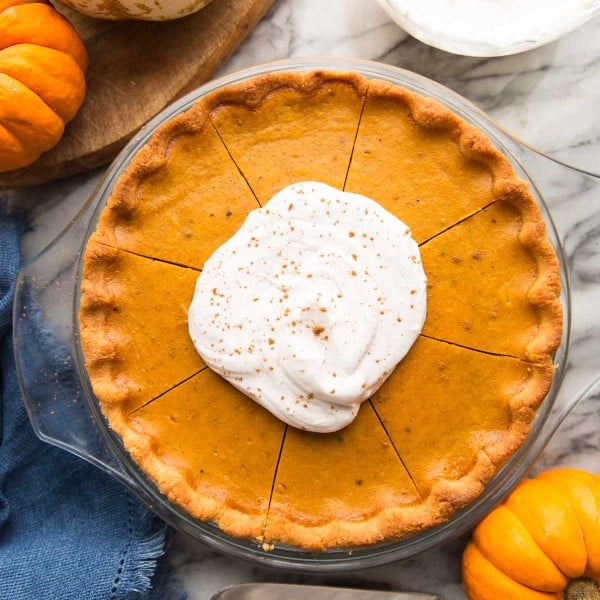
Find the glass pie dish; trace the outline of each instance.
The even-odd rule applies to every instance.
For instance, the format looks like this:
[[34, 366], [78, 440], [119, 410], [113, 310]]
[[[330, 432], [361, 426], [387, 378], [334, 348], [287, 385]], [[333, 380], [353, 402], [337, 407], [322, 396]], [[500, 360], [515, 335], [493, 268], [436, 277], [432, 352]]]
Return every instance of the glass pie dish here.
[[[266, 565], [301, 571], [341, 571], [374, 566], [411, 556], [456, 537], [469, 529], [518, 482], [527, 471], [570, 409], [599, 382], [583, 376], [569, 361], [572, 337], [577, 321], [570, 318], [577, 300], [590, 301], [591, 286], [570, 286], [570, 274], [577, 273], [581, 248], [572, 244], [555, 226], [552, 218], [556, 211], [566, 223], [569, 219], [569, 202], [578, 202], [591, 218], [584, 222], [590, 233], [598, 229], [598, 215], [594, 217], [589, 195], [597, 193], [600, 182], [593, 175], [570, 168], [543, 156], [511, 137], [467, 101], [438, 84], [407, 71], [367, 61], [332, 59], [306, 59], [281, 61], [244, 70], [214, 81], [192, 92], [165, 110], [142, 129], [117, 157], [79, 213], [51, 245], [22, 269], [17, 279], [14, 310], [14, 335], [17, 370], [27, 409], [35, 431], [40, 438], [82, 457], [121, 481], [170, 525], [219, 551]], [[80, 295], [82, 251], [115, 183], [129, 163], [159, 125], [187, 109], [200, 98], [220, 87], [265, 73], [319, 69], [357, 72], [368, 78], [386, 79], [423, 95], [433, 97], [484, 132], [512, 163], [519, 176], [528, 182], [548, 225], [548, 234], [559, 258], [561, 270], [562, 302], [565, 323], [562, 341], [555, 355], [556, 370], [552, 386], [540, 408], [525, 443], [499, 471], [480, 496], [443, 524], [394, 542], [315, 553], [293, 547], [280, 546], [265, 550], [254, 541], [235, 538], [225, 534], [215, 525], [195, 519], [165, 497], [131, 458], [102, 415], [85, 370], [77, 324]], [[36, 369], [31, 358], [41, 352], [50, 354], [57, 367]], [[65, 369], [74, 376], [69, 379], [59, 374]], [[53, 344], [47, 343], [47, 331], [53, 337]], [[39, 334], [40, 322], [45, 333]]]

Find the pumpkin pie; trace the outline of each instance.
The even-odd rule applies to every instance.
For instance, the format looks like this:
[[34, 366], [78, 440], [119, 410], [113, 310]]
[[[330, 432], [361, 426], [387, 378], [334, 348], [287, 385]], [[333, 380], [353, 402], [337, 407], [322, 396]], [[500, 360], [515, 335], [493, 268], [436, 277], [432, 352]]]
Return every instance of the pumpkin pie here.
[[[163, 498], [199, 520], [214, 522], [227, 534], [252, 539], [266, 547], [281, 544], [316, 550], [393, 541], [443, 522], [476, 497], [524, 441], [553, 378], [553, 354], [560, 342], [562, 325], [558, 263], [536, 203], [508, 161], [481, 132], [435, 101], [393, 84], [350, 73], [315, 71], [269, 74], [222, 87], [155, 130], [115, 184], [84, 251], [78, 328], [88, 376], [101, 410], [138, 467], [149, 476]], [[354, 423], [335, 433], [311, 433], [288, 427], [209, 369], [195, 352], [187, 331], [186, 316], [199, 272], [207, 258], [238, 229], [248, 214], [290, 183], [306, 179], [369, 196], [410, 226], [420, 248], [428, 285], [428, 314], [420, 337], [381, 388], [361, 408]]]

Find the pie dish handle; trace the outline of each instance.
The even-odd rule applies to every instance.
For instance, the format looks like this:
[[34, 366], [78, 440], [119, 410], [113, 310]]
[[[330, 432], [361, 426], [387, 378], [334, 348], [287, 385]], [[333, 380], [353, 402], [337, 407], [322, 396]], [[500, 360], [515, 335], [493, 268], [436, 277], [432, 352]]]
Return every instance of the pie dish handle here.
[[542, 200], [542, 208], [548, 227], [548, 232], [558, 252], [561, 265], [562, 302], [564, 309], [564, 327], [563, 340], [555, 358], [557, 375], [554, 382], [555, 400], [537, 441], [540, 452], [550, 440], [565, 418], [584, 400], [598, 401], [600, 397], [600, 353], [598, 349], [600, 334], [597, 317], [600, 300], [600, 175], [568, 165], [520, 142], [515, 140], [515, 147], [511, 149], [530, 180], [534, 183], [535, 191]]
[[16, 280], [13, 308], [13, 340], [16, 369], [25, 407], [35, 433], [42, 440], [66, 450], [88, 461], [122, 482], [132, 491], [137, 492], [136, 485], [100, 432], [84, 396], [81, 383], [77, 376], [73, 310], [73, 297], [81, 243], [94, 210], [93, 202], [88, 201], [60, 235], [44, 250], [21, 268]]

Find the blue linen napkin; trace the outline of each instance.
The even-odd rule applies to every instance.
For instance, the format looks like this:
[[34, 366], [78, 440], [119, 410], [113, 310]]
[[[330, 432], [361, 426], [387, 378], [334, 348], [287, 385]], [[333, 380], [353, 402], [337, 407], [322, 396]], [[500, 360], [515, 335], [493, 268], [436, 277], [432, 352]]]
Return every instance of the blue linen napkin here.
[[[11, 317], [14, 282], [19, 264], [19, 235], [24, 226], [22, 218], [3, 216], [0, 197], [0, 405], [1, 412], [0, 449], [0, 598], [23, 599], [148, 600], [154, 598], [180, 600], [186, 597], [177, 581], [169, 574], [167, 565], [157, 560], [163, 554], [169, 531], [165, 523], [148, 510], [120, 484], [103, 472], [71, 454], [41, 441], [35, 436], [24, 408], [14, 366], [11, 330]], [[74, 376], [67, 365], [59, 375], [67, 386]], [[55, 358], [48, 367], [59, 368]], [[47, 340], [50, 332], [42, 331]]]

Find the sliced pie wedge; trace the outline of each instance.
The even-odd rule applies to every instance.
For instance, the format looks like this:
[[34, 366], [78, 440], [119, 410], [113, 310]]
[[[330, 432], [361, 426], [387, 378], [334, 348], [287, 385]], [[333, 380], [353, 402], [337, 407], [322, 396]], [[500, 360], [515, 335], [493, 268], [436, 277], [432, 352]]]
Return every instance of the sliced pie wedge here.
[[215, 522], [225, 531], [233, 535], [258, 538], [264, 528], [271, 489], [285, 425], [208, 368], [131, 414], [111, 423], [122, 437], [125, 446], [137, 462], [153, 479], [159, 490], [194, 517]]
[[250, 211], [260, 206], [228, 154], [201, 105], [197, 104], [159, 129], [138, 153], [135, 160], [118, 181], [100, 218], [97, 230], [93, 237], [97, 241], [149, 257], [201, 269], [206, 259], [223, 243], [235, 233]]
[[538, 220], [538, 226], [533, 225], [531, 220], [524, 227], [524, 215], [515, 207], [505, 202], [497, 202], [429, 241], [420, 247], [423, 266], [428, 278], [427, 318], [423, 330], [426, 335], [484, 351], [536, 361], [556, 348], [560, 339], [560, 329], [555, 325], [561, 320], [561, 308], [557, 299], [559, 284], [556, 257], [546, 238], [540, 238], [544, 227]]
[[290, 184], [302, 181], [317, 181], [342, 189], [349, 163], [368, 81], [355, 74], [313, 72], [305, 73], [263, 75], [253, 80], [223, 88], [206, 100], [212, 120], [229, 151], [261, 203], [266, 203], [274, 194]]
[[85, 358], [85, 364], [95, 394], [109, 419], [131, 412], [161, 393], [202, 369], [206, 366], [195, 349], [188, 332], [187, 311], [192, 299], [198, 271], [140, 257], [102, 244], [89, 242], [85, 254], [81, 302], [79, 317], [81, 342]]
[[343, 430], [329, 434], [305, 432], [289, 427], [285, 439], [274, 486], [265, 535], [267, 541], [286, 542], [312, 549], [318, 549], [372, 543], [406, 534], [422, 525], [429, 517], [409, 476], [369, 402], [364, 402], [354, 422]]
[[421, 336], [407, 355], [372, 399], [375, 408], [421, 495], [440, 510], [453, 510], [475, 498], [498, 469], [524, 441], [537, 408], [547, 392], [552, 376], [552, 366], [549, 361], [542, 364], [533, 364], [510, 357], [496, 356], [463, 348]]
[[371, 80], [357, 136], [345, 189], [351, 192], [363, 194], [375, 200], [411, 227], [412, 233], [418, 242], [423, 242], [502, 196], [509, 194], [515, 184], [514, 173], [506, 160], [480, 131], [463, 121], [435, 100], [416, 95], [408, 90], [383, 81]]

